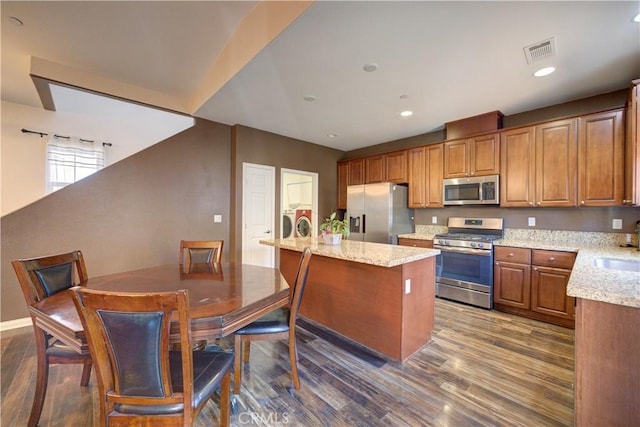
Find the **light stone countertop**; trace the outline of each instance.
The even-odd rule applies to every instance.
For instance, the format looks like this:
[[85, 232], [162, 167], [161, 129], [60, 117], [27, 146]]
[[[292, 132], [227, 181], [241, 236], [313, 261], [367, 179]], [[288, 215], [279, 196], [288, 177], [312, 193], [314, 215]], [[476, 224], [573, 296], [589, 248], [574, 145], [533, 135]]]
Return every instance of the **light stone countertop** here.
[[440, 250], [413, 247], [356, 241], [344, 240], [338, 245], [325, 245], [322, 239], [302, 238], [291, 238], [288, 239], [261, 240], [260, 243], [278, 248], [302, 252], [305, 247], [309, 246], [313, 254], [332, 258], [384, 267], [393, 267], [431, 257], [438, 256]]

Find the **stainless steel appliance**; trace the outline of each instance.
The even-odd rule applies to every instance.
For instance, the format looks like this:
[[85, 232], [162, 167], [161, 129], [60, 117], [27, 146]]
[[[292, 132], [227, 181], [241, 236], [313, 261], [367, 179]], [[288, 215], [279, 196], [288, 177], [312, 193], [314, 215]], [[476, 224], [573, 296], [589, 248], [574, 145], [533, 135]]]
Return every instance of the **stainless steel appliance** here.
[[407, 207], [408, 187], [390, 183], [371, 184], [347, 186], [347, 209], [345, 217], [349, 220], [350, 235], [347, 239], [390, 244], [397, 244], [397, 234], [412, 233], [414, 228], [413, 219], [413, 210]]
[[499, 204], [499, 175], [490, 175], [485, 176], [443, 179], [443, 205], [486, 205]]
[[434, 249], [440, 249], [441, 253], [436, 259], [436, 296], [490, 309], [493, 307], [493, 241], [503, 237], [503, 218], [470, 218], [450, 217], [448, 221], [448, 232], [444, 234], [438, 234], [434, 236]]

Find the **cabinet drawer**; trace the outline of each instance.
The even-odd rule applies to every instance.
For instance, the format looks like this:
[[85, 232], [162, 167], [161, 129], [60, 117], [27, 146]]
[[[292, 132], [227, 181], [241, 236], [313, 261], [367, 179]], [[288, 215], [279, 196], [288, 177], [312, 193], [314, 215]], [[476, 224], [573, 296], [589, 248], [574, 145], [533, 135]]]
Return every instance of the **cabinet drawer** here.
[[572, 269], [577, 254], [573, 252], [567, 252], [543, 250], [534, 249], [532, 252], [532, 264], [536, 265], [568, 269]]
[[433, 241], [431, 240], [412, 239], [408, 238], [398, 238], [398, 245], [417, 247], [426, 248], [433, 248]]
[[513, 263], [530, 264], [531, 258], [531, 249], [510, 247], [494, 246], [494, 255], [495, 261], [511, 262]]

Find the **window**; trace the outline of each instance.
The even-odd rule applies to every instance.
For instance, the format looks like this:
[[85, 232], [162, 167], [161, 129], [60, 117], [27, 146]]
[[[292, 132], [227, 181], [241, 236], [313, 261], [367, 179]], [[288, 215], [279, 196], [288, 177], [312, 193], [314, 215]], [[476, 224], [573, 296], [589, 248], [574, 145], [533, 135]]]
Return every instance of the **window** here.
[[104, 144], [100, 142], [89, 141], [81, 139], [75, 141], [68, 137], [62, 137], [55, 134], [47, 144], [47, 193], [53, 192], [82, 179], [90, 175], [104, 167]]

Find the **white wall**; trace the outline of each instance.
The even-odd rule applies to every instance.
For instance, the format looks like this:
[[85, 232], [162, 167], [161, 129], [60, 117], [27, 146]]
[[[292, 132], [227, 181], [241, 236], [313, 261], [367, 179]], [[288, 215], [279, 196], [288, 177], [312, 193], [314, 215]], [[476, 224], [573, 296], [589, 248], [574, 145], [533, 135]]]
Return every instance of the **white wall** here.
[[132, 109], [131, 104], [122, 109], [127, 114], [97, 114], [93, 112], [56, 112], [3, 101], [0, 108], [1, 122], [0, 155], [0, 178], [1, 192], [0, 210], [2, 216], [21, 208], [45, 196], [46, 145], [48, 138], [33, 134], [21, 133], [22, 128], [46, 133], [73, 136], [112, 143], [107, 152], [107, 165], [112, 164], [192, 126], [194, 122], [193, 118], [174, 114], [139, 106]]

